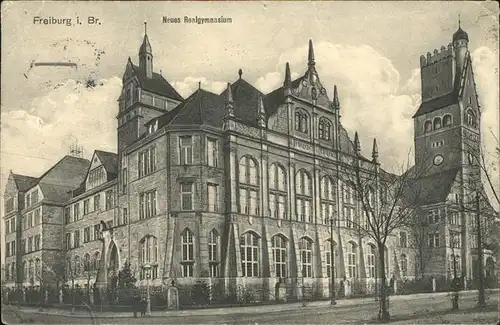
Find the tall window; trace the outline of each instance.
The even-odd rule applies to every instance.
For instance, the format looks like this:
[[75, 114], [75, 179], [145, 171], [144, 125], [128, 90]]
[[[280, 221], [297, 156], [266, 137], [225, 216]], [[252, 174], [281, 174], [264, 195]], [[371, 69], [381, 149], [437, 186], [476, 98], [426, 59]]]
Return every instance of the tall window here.
[[128, 179], [128, 172], [126, 167], [123, 167], [121, 174], [122, 174], [121, 177], [122, 189], [122, 193], [127, 193]]
[[433, 234], [428, 234], [428, 246], [431, 247], [439, 247], [439, 234], [437, 233]]
[[39, 234], [35, 235], [34, 240], [35, 251], [37, 251], [41, 249], [41, 236], [42, 235]]
[[218, 248], [219, 236], [216, 230], [214, 228], [209, 234], [208, 241], [209, 263], [209, 272], [210, 277], [218, 277], [219, 274], [218, 269], [219, 262], [218, 253]]
[[470, 108], [466, 110], [465, 116], [465, 120], [467, 125], [475, 128], [477, 126], [476, 117], [473, 111]]
[[460, 276], [461, 272], [461, 260], [460, 255], [456, 254], [451, 254], [450, 257], [449, 264], [450, 268], [450, 272], [454, 277], [455, 273], [457, 276]]
[[441, 128], [442, 124], [441, 118], [439, 117], [435, 117], [433, 121], [433, 129], [436, 130]]
[[404, 254], [402, 254], [401, 257], [401, 274], [404, 276], [406, 276], [408, 271], [408, 260], [406, 255]]
[[77, 276], [81, 274], [82, 269], [81, 268], [81, 261], [80, 256], [76, 255], [78, 256], [75, 256], [74, 262], [75, 266], [74, 269], [75, 267], [75, 272], [74, 272]]
[[109, 190], [105, 192], [106, 198], [106, 203], [105, 201], [106, 209], [106, 210], [110, 209], [114, 207], [114, 199], [113, 190]]
[[94, 270], [98, 271], [100, 267], [100, 262], [101, 256], [100, 252], [96, 252], [94, 255], [93, 260], [93, 266]]
[[80, 214], [79, 203], [75, 203], [75, 205], [73, 207], [73, 211], [74, 219], [75, 221], [80, 220]]
[[207, 162], [209, 166], [217, 167], [218, 165], [218, 151], [217, 140], [213, 139], [207, 139]]
[[328, 224], [330, 219], [334, 214], [335, 199], [334, 196], [334, 184], [333, 180], [329, 177], [326, 176], [321, 179], [320, 185], [321, 189], [320, 191], [321, 205], [321, 217], [324, 224]]
[[461, 240], [462, 236], [461, 237], [461, 232], [455, 231], [450, 231], [449, 234], [450, 242], [449, 246], [453, 248], [461, 248], [462, 246]]
[[89, 252], [84, 255], [84, 261], [83, 270], [87, 272], [90, 272], [92, 269], [91, 261]]
[[193, 188], [194, 184], [192, 183], [182, 183], [181, 185], [180, 183], [181, 191], [181, 210], [193, 210]]
[[428, 213], [428, 223], [431, 224], [439, 222], [439, 210], [429, 210]]
[[142, 221], [142, 219], [146, 219], [152, 217], [156, 215], [156, 190], [155, 190], [139, 194], [139, 207], [140, 205], [139, 217]]
[[90, 242], [90, 227], [85, 227], [84, 230], [84, 235], [83, 242], [85, 243]]
[[74, 233], [73, 240], [74, 238], [73, 242], [74, 240], [74, 246], [75, 248], [80, 246], [80, 230], [76, 230]]
[[376, 259], [376, 250], [375, 246], [371, 245], [368, 246], [367, 257], [368, 277], [372, 278], [376, 277], [376, 271], [375, 267]]
[[193, 148], [192, 137], [190, 136], [183, 136], [179, 138], [180, 156], [180, 165], [189, 165], [193, 163]]
[[[152, 280], [158, 278], [158, 268], [157, 264], [158, 258], [158, 243], [157, 238], [151, 235], [147, 235], [143, 237], [139, 243], [140, 248], [139, 251], [139, 262], [141, 266], [148, 263], [151, 267], [150, 272]], [[141, 267], [140, 280], [145, 279], [144, 269]]]
[[182, 256], [181, 264], [182, 266], [182, 277], [193, 277], [194, 255], [194, 243], [193, 234], [188, 228], [181, 234]]
[[325, 257], [325, 261], [327, 277], [331, 278], [332, 274], [332, 261], [333, 263], [333, 267], [335, 267], [335, 247], [336, 245], [334, 241], [334, 251], [332, 256], [331, 246], [331, 242], [329, 238], [328, 240], [326, 240], [324, 245]]
[[313, 242], [308, 239], [303, 237], [300, 241], [299, 247], [301, 259], [302, 271], [302, 276], [304, 277], [311, 278], [312, 276], [312, 243]]
[[139, 177], [142, 177], [147, 175], [156, 171], [156, 151], [154, 146], [152, 146], [147, 149], [140, 152], [139, 151], [138, 160]]
[[281, 236], [277, 235], [272, 238], [272, 247], [273, 259], [275, 266], [275, 272], [277, 278], [285, 278], [287, 275], [286, 271], [287, 267], [287, 256], [286, 252], [287, 244], [286, 239]]
[[242, 272], [244, 277], [259, 277], [259, 239], [256, 234], [251, 232], [247, 232], [241, 236], [240, 241], [240, 248], [242, 268]]
[[33, 279], [34, 274], [33, 273], [33, 260], [29, 260], [28, 265], [28, 278], [29, 280]]
[[[66, 250], [72, 249], [71, 248], [71, 233], [66, 233], [65, 236], [65, 246]], [[31, 236], [28, 240], [28, 251], [31, 251]]]
[[98, 194], [94, 196], [94, 211], [99, 211], [100, 209], [100, 194]]
[[400, 235], [400, 247], [406, 248], [407, 246], [407, 236], [406, 232], [402, 232], [401, 230]]
[[312, 213], [311, 209], [312, 203], [311, 178], [309, 174], [304, 170], [302, 169], [297, 172], [296, 177], [296, 208], [297, 220], [302, 221], [313, 222], [312, 217]]
[[286, 177], [286, 173], [284, 168], [280, 165], [274, 162], [269, 168], [269, 201], [270, 215], [275, 218], [284, 219], [286, 218], [287, 187]]
[[448, 215], [449, 219], [449, 223], [453, 225], [461, 225], [461, 221], [459, 215], [460, 214], [456, 211], [451, 211]]
[[354, 243], [350, 242], [347, 245], [347, 258], [348, 276], [351, 278], [357, 277], [356, 266], [357, 265], [356, 260], [356, 247]]
[[240, 198], [239, 196], [240, 214], [259, 215], [258, 192], [259, 194], [259, 180], [258, 175], [257, 164], [253, 158], [246, 156], [240, 159], [239, 164], [239, 190]]
[[[41, 224], [41, 209], [38, 209], [34, 211], [34, 225], [36, 226]], [[13, 218], [12, 223], [14, 220]], [[12, 225], [15, 223], [10, 224]]]
[[324, 118], [322, 118], [319, 120], [318, 129], [318, 135], [319, 139], [324, 139], [322, 140], [330, 141], [331, 137], [331, 123], [328, 119]]
[[84, 199], [84, 214], [88, 214], [90, 211], [90, 199], [86, 199], [85, 201]]
[[36, 258], [35, 263], [35, 276], [37, 280], [40, 280], [41, 278], [41, 260], [38, 258]]
[[354, 186], [343, 182], [342, 187], [342, 192], [343, 212], [343, 216], [345, 227], [350, 228], [354, 228], [354, 218], [356, 209], [356, 205], [355, 196]]
[[297, 110], [295, 114], [295, 130], [306, 134], [308, 133], [308, 116], [306, 112], [302, 110]]
[[208, 211], [213, 212], [217, 212], [218, 210], [218, 186], [215, 184], [208, 184]]

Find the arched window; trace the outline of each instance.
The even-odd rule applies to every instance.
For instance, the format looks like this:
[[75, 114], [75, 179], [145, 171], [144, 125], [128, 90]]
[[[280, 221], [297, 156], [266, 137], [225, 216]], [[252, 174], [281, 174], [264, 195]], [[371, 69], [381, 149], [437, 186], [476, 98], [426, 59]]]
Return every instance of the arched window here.
[[269, 202], [270, 216], [282, 219], [286, 219], [286, 213], [287, 191], [286, 173], [285, 169], [281, 165], [277, 163], [270, 164], [269, 173]]
[[313, 222], [312, 217], [311, 208], [312, 204], [311, 187], [311, 177], [303, 168], [297, 172], [296, 177], [296, 181], [295, 185], [296, 191], [296, 208], [297, 220], [302, 221]]
[[308, 115], [304, 110], [298, 109], [295, 114], [295, 130], [306, 134], [308, 133]]
[[99, 271], [100, 265], [101, 254], [98, 250], [94, 255], [93, 262], [94, 266], [93, 266], [95, 271]]
[[300, 238], [299, 249], [301, 258], [302, 272], [302, 276], [307, 278], [311, 278], [313, 276], [312, 269], [312, 241], [305, 237]]
[[219, 237], [218, 233], [214, 228], [209, 234], [208, 241], [209, 269], [210, 277], [218, 277], [219, 273], [218, 271], [219, 259], [218, 249]]
[[90, 255], [91, 254], [87, 253], [84, 256], [84, 264], [83, 268], [85, 272], [90, 272], [92, 269], [92, 267]]
[[320, 184], [320, 188], [321, 210], [321, 216], [324, 224], [328, 224], [330, 219], [334, 214], [335, 197], [334, 186], [334, 181], [330, 177], [326, 176], [321, 179]]
[[477, 127], [477, 123], [475, 114], [471, 108], [470, 108], [466, 110], [465, 119], [467, 125], [471, 127], [476, 128]]
[[77, 275], [77, 276], [81, 274], [81, 261], [80, 256], [76, 255], [78, 256], [75, 256], [75, 275]]
[[430, 120], [426, 120], [428, 121], [425, 121], [424, 126], [424, 130], [425, 132], [429, 132], [432, 131], [432, 122]]
[[252, 158], [248, 156], [245, 156], [240, 159], [239, 164], [239, 199], [240, 213], [250, 215], [259, 215], [259, 205], [258, 201], [259, 185], [259, 181], [258, 166], [256, 161]]
[[182, 256], [181, 262], [182, 268], [182, 277], [193, 277], [194, 261], [195, 263], [194, 254], [194, 237], [192, 232], [188, 228], [181, 234]]
[[336, 244], [334, 241], [333, 250], [333, 255], [332, 253], [331, 244], [331, 240], [329, 239], [327, 240], [326, 240], [324, 245], [325, 257], [325, 261], [327, 277], [331, 277], [332, 276], [331, 271], [332, 273], [332, 258], [333, 260], [333, 267], [335, 267]]
[[31, 281], [32, 280], [34, 275], [33, 273], [33, 269], [34, 265], [33, 264], [33, 260], [29, 260], [28, 265], [28, 279]]
[[343, 214], [343, 220], [346, 228], [354, 228], [354, 219], [356, 207], [355, 194], [354, 185], [346, 183], [342, 183], [341, 188], [342, 186], [342, 192]]
[[259, 277], [259, 238], [255, 233], [251, 232], [247, 232], [241, 236], [240, 241], [240, 249], [242, 268], [242, 273], [244, 277]]
[[287, 267], [287, 244], [286, 239], [279, 235], [275, 235], [272, 239], [272, 245], [273, 261], [274, 261], [276, 277], [279, 278], [285, 278], [287, 275], [286, 271]]
[[41, 278], [41, 261], [38, 257], [35, 261], [35, 276], [37, 280], [40, 280]]
[[323, 140], [330, 141], [331, 139], [331, 128], [332, 124], [331, 123], [328, 119], [324, 118], [322, 118], [319, 120], [318, 127], [318, 137]]
[[368, 271], [367, 277], [373, 278], [376, 277], [376, 271], [375, 267], [376, 259], [376, 250], [375, 246], [370, 244], [368, 247], [366, 255]]
[[450, 114], [446, 114], [445, 116], [444, 114], [443, 121], [443, 126], [451, 126], [452, 124], [452, 116]]
[[441, 118], [439, 117], [435, 117], [433, 121], [433, 129], [435, 130], [440, 129], [442, 125], [441, 120]]
[[356, 260], [356, 246], [353, 242], [348, 242], [347, 245], [347, 258], [348, 276], [349, 278], [353, 278], [357, 277], [356, 266], [357, 265]]
[[402, 254], [400, 260], [401, 258], [401, 274], [402, 276], [406, 276], [408, 271], [408, 260], [406, 255], [404, 254]]

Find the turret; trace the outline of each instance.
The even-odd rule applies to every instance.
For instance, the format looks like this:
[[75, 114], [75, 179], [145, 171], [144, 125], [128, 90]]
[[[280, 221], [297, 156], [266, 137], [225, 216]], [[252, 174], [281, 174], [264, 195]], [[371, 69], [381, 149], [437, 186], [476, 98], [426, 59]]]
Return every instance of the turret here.
[[263, 96], [261, 96], [259, 97], [258, 106], [259, 115], [258, 118], [258, 125], [261, 127], [265, 127], [266, 125], [266, 114], [263, 101]]
[[466, 55], [468, 51], [468, 44], [469, 40], [468, 35], [465, 31], [461, 29], [460, 24], [460, 16], [459, 19], [459, 27], [457, 31], [453, 35], [453, 46], [455, 54], [456, 68], [456, 75], [460, 78], [465, 62]]
[[355, 132], [354, 143], [354, 149], [355, 155], [359, 156], [360, 154], [361, 149], [360, 148], [360, 144], [359, 137], [357, 131]]
[[338, 95], [337, 89], [337, 85], [334, 85], [334, 91], [332, 105], [333, 109], [336, 111], [340, 110], [340, 105]]
[[311, 38], [309, 41], [308, 58], [308, 66], [315, 66], [315, 62], [313, 46]]
[[153, 70], [153, 57], [151, 45], [148, 38], [147, 33], [147, 23], [145, 22], [144, 24], [145, 32], [143, 41], [139, 50], [139, 65], [141, 69], [145, 74], [147, 78], [152, 78]]
[[233, 97], [230, 83], [227, 83], [226, 102], [226, 111], [229, 117], [230, 116], [234, 116], [234, 105], [233, 107], [234, 102], [233, 101]]
[[376, 163], [378, 162], [378, 156], [379, 156], [378, 152], [378, 148], [376, 138], [374, 138], [373, 141], [372, 156], [373, 160], [372, 161]]

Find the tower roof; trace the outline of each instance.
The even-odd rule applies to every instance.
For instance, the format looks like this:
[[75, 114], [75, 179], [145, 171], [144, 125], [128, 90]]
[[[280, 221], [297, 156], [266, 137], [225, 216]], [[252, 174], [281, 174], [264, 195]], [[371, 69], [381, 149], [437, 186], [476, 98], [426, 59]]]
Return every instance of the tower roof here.
[[147, 28], [147, 24], [146, 22], [144, 23], [145, 27], [145, 31], [143, 41], [139, 50], [139, 54], [146, 53], [152, 54], [152, 49], [147, 35], [147, 31], [146, 26]]
[[463, 40], [469, 41], [468, 34], [463, 30], [462, 30], [460, 26], [457, 31], [453, 34], [453, 40], [454, 42], [458, 40], [465, 39]]

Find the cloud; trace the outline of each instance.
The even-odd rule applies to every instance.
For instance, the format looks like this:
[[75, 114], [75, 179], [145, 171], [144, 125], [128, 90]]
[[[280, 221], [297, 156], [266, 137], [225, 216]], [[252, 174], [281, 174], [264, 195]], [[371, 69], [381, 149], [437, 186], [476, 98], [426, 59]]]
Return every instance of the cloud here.
[[203, 89], [214, 93], [219, 94], [224, 90], [227, 85], [227, 82], [217, 81], [210, 80], [205, 77], [194, 77], [190, 76], [185, 78], [181, 81], [174, 81], [170, 84], [185, 98], [191, 95], [199, 86]]
[[11, 168], [14, 172], [37, 176], [61, 159], [69, 150], [70, 145], [77, 140], [84, 150], [84, 157], [89, 158], [93, 151], [97, 149], [116, 151], [116, 123], [117, 106], [116, 101], [121, 90], [121, 81], [118, 77], [107, 80], [99, 80], [95, 88], [87, 88], [85, 84], [69, 80], [42, 96], [36, 98], [30, 103], [31, 108], [29, 112], [18, 109], [3, 109], [1, 116], [1, 123], [2, 135], [1, 139], [2, 155], [2, 179], [4, 183]]

